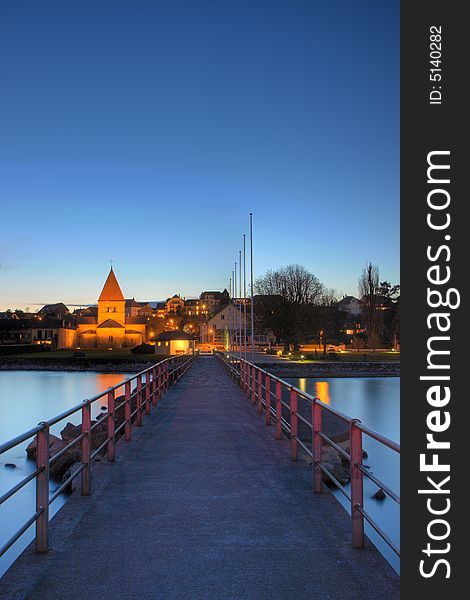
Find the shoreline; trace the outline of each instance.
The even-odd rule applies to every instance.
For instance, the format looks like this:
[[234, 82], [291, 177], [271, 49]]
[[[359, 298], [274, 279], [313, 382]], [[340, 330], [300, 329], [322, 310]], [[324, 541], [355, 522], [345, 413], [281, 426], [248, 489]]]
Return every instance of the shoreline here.
[[325, 378], [342, 377], [346, 378], [351, 377], [400, 377], [400, 363], [396, 362], [345, 362], [337, 363], [320, 361], [313, 363], [269, 363], [265, 362], [257, 364], [259, 367], [280, 378]]
[[[318, 361], [314, 363], [278, 362], [259, 362], [258, 366], [281, 378], [295, 378], [304, 377], [308, 378], [343, 377], [400, 377], [400, 363], [394, 362], [342, 362], [338, 363]], [[137, 373], [159, 362], [163, 359], [155, 356], [155, 360], [143, 361], [130, 361], [126, 359], [119, 360], [70, 358], [58, 360], [38, 359], [32, 360], [24, 358], [0, 360], [0, 371], [46, 371], [69, 372], [98, 372], [105, 373], [122, 372]]]
[[129, 361], [125, 359], [113, 361], [96, 359], [73, 359], [51, 360], [30, 360], [26, 359], [0, 360], [0, 371], [46, 371], [69, 372], [95, 372], [106, 373], [121, 372], [138, 373], [157, 363], [161, 360], [141, 361]]

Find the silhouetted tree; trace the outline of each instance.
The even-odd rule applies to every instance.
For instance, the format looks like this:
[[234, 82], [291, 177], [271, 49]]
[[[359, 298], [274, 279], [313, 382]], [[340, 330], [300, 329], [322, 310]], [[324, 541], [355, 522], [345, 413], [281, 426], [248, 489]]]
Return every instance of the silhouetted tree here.
[[366, 327], [367, 342], [370, 348], [375, 349], [378, 347], [380, 339], [381, 323], [381, 315], [378, 309], [379, 279], [379, 269], [377, 265], [373, 265], [369, 262], [362, 271], [359, 281], [359, 292], [363, 305], [363, 311]]
[[258, 328], [272, 330], [278, 339], [282, 340], [286, 352], [291, 342], [297, 350], [300, 341], [312, 328], [313, 320], [313, 307], [318, 306], [321, 302], [322, 295], [326, 292], [325, 288], [318, 278], [300, 265], [292, 264], [275, 271], [270, 270], [263, 276], [257, 279], [255, 286], [255, 310]]

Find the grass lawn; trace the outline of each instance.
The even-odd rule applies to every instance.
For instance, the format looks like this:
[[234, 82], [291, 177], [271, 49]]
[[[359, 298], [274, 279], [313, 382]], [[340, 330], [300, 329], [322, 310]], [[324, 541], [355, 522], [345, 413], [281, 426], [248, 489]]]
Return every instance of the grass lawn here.
[[[344, 351], [334, 354], [335, 358], [324, 357], [322, 353], [318, 353], [318, 361], [339, 362], [400, 362], [400, 352], [371, 352]], [[318, 362], [314, 360], [300, 360], [299, 362], [309, 363]], [[293, 360], [292, 362], [297, 362]]]

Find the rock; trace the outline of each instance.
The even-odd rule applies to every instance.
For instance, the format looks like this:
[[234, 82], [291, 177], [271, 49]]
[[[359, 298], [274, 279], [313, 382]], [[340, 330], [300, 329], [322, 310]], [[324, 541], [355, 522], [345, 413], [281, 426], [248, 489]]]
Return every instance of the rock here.
[[13, 469], [17, 468], [17, 465], [13, 463], [7, 463], [4, 465], [6, 469], [7, 468]]
[[72, 441], [82, 433], [82, 428], [81, 424], [79, 425], [75, 425], [69, 421], [64, 428], [60, 433], [62, 440], [68, 443]]
[[[71, 475], [77, 472], [81, 465], [81, 462], [73, 462], [64, 472], [62, 476], [62, 483], [66, 481]], [[80, 488], [80, 477], [77, 475], [67, 487], [65, 491], [70, 493]]]
[[[345, 485], [350, 481], [350, 477], [349, 470], [344, 468], [341, 464], [335, 463], [324, 463], [326, 467], [339, 482], [340, 484]], [[322, 478], [325, 483], [330, 487], [336, 487], [336, 484], [331, 480], [327, 474], [323, 472]]]
[[[35, 459], [36, 455], [36, 438], [34, 438], [27, 447], [26, 449], [27, 457], [30, 458]], [[52, 435], [54, 434], [49, 434], [49, 449], [54, 443], [59, 442], [63, 441], [62, 440], [56, 436]]]
[[380, 488], [373, 494], [372, 498], [383, 501], [386, 497], [386, 495], [383, 489], [381, 488]]

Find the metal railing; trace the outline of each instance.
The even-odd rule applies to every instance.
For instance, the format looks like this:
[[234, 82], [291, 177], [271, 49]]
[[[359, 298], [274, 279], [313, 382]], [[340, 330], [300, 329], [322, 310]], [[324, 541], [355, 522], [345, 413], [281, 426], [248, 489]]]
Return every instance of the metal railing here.
[[[76, 477], [81, 476], [81, 494], [86, 496], [91, 494], [91, 463], [98, 455], [106, 450], [108, 462], [114, 462], [116, 435], [124, 429], [124, 440], [131, 441], [133, 421], [138, 427], [143, 425], [143, 414], [150, 415], [152, 405], [157, 406], [158, 401], [171, 385], [175, 384], [189, 369], [194, 356], [183, 355], [168, 358], [128, 378], [98, 394], [76, 405], [47, 421], [42, 422], [33, 428], [0, 445], [0, 455], [34, 437], [36, 448], [36, 469], [4, 493], [0, 498], [0, 506], [12, 497], [32, 480], [36, 480], [36, 511], [0, 548], [0, 558], [35, 522], [36, 526], [36, 552], [48, 552], [49, 514], [49, 507], [54, 500], [68, 488]], [[81, 413], [81, 433], [52, 456], [50, 456], [49, 432], [51, 427], [76, 413]], [[79, 465], [53, 493], [49, 493], [49, 471], [52, 464], [67, 452], [79, 445], [80, 451]], [[105, 396], [107, 397], [107, 413], [92, 425], [91, 414], [91, 405]], [[92, 451], [92, 438], [93, 432], [105, 422], [106, 439]], [[116, 411], [124, 407], [124, 418], [121, 424], [116, 428]], [[124, 399], [116, 405], [116, 390], [124, 386]], [[132, 388], [134, 380], [137, 384]], [[134, 403], [135, 409], [131, 410]]]
[[[299, 445], [313, 460], [313, 489], [315, 493], [322, 493], [323, 473], [350, 502], [352, 538], [352, 545], [356, 548], [364, 548], [364, 521], [368, 522], [377, 533], [399, 557], [401, 551], [364, 508], [364, 476], [380, 487], [395, 503], [400, 504], [400, 497], [363, 465], [363, 435], [367, 435], [384, 446], [399, 454], [401, 446], [364, 425], [357, 419], [351, 418], [323, 403], [320, 399], [309, 394], [238, 356], [230, 354], [217, 353], [233, 378], [248, 396], [260, 415], [264, 412], [266, 426], [275, 423], [275, 439], [281, 440], [283, 432], [291, 441], [291, 459], [297, 462]], [[325, 444], [331, 447], [349, 463], [350, 492], [335, 476], [322, 459], [322, 448]], [[324, 433], [322, 425], [325, 413], [334, 416], [342, 421], [349, 430], [349, 452]], [[299, 412], [298, 405], [299, 397], [310, 404], [311, 421]], [[310, 447], [301, 438], [298, 433], [299, 421], [310, 433]], [[283, 389], [289, 392], [289, 403], [283, 400]], [[283, 417], [283, 407], [288, 414], [288, 418]]]

